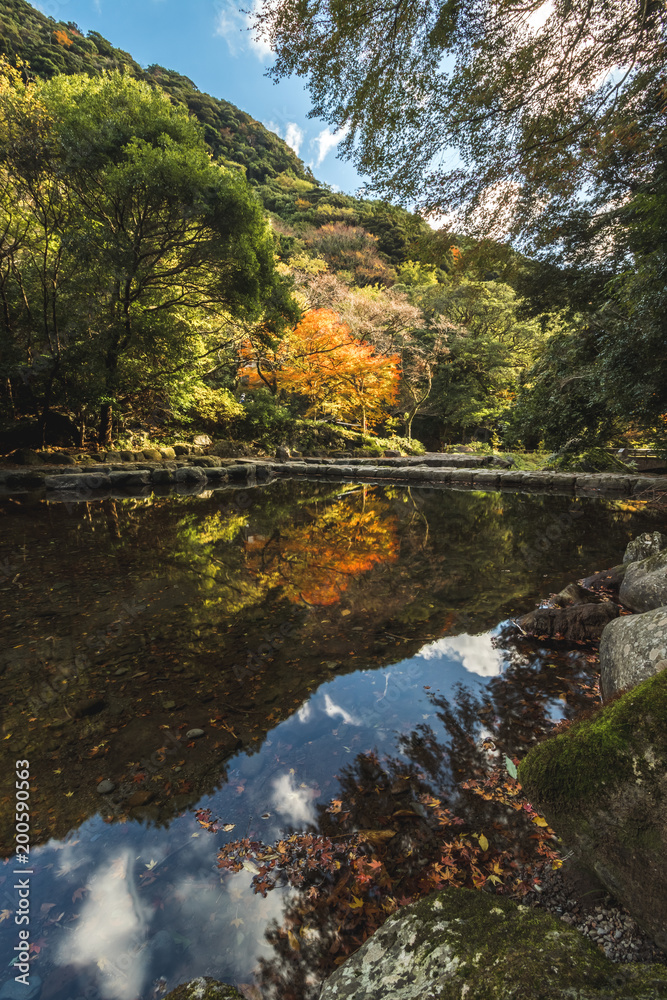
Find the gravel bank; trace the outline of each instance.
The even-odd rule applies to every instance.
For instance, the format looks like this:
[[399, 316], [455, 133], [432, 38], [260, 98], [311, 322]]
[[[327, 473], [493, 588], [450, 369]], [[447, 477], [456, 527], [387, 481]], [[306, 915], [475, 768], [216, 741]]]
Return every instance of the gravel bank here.
[[611, 961], [619, 963], [638, 962], [667, 964], [667, 954], [659, 949], [625, 909], [582, 873], [569, 868], [566, 861], [562, 869], [554, 871], [549, 868], [541, 876], [541, 885], [527, 895], [524, 900], [526, 904], [547, 910], [592, 940]]

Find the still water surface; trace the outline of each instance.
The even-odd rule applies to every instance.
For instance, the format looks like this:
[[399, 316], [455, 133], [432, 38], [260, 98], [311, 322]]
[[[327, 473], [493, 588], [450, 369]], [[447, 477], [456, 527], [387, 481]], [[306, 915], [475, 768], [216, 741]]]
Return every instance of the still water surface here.
[[[194, 976], [209, 975], [242, 986], [248, 998], [274, 996], [270, 982], [293, 980], [290, 995], [305, 997], [336, 959], [314, 943], [291, 956], [298, 973], [285, 972], [282, 924], [298, 902], [299, 889], [279, 887], [264, 898], [251, 890], [252, 872], [222, 872], [216, 854], [224, 843], [245, 837], [271, 844], [293, 831], [323, 830], [328, 804], [353, 780], [359, 792], [358, 827], [376, 825], [372, 792], [384, 788], [378, 774], [420, 773], [433, 793], [452, 802], [459, 782], [473, 775], [475, 745], [488, 734], [509, 754], [521, 756], [536, 734], [594, 697], [591, 651], [547, 649], [519, 638], [507, 621], [572, 580], [619, 562], [628, 539], [656, 525], [644, 512], [619, 502], [524, 495], [278, 483], [264, 489], [215, 492], [198, 496], [72, 504], [3, 501], [0, 565], [2, 608], [2, 838], [7, 860], [0, 872], [0, 981], [12, 980], [11, 955], [16, 942], [12, 797], [14, 759], [29, 759], [32, 777], [31, 972], [45, 1000], [150, 998]], [[194, 814], [207, 808], [220, 822], [213, 833]], [[115, 784], [109, 795], [96, 790], [103, 779]]]

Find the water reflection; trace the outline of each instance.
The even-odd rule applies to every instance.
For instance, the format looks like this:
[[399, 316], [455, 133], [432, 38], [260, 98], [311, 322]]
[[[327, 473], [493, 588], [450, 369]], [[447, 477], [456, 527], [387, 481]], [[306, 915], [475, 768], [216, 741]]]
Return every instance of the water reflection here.
[[130, 851], [126, 850], [105, 861], [89, 879], [85, 891], [86, 898], [73, 931], [61, 945], [56, 956], [57, 964], [79, 968], [96, 966], [99, 971], [99, 986], [102, 996], [128, 1000], [141, 995], [145, 983], [149, 954], [147, 948], [134, 955], [134, 961], [123, 960], [138, 943], [145, 941], [150, 923], [150, 907], [139, 899], [132, 869]]
[[491, 634], [473, 636], [463, 633], [462, 635], [440, 639], [435, 642], [424, 647], [418, 655], [422, 658], [427, 659], [444, 656], [453, 657], [458, 657], [466, 670], [484, 677], [494, 676], [500, 671], [502, 663], [502, 656]]
[[[29, 757], [34, 780], [33, 971], [45, 980], [41, 1000], [73, 1000], [89, 988], [112, 1000], [154, 997], [183, 980], [204, 974], [248, 985], [263, 958], [262, 997], [307, 998], [332, 963], [359, 944], [393, 900], [408, 898], [425, 862], [435, 864], [443, 827], [423, 796], [437, 798], [473, 832], [507, 827], [507, 804], [462, 785], [483, 777], [495, 760], [480, 743], [487, 736], [500, 753], [520, 754], [546, 725], [594, 698], [594, 667], [584, 651], [537, 649], [497, 624], [584, 573], [616, 562], [629, 538], [653, 523], [617, 505], [556, 498], [278, 485], [248, 493], [242, 506], [225, 494], [79, 505], [0, 504], [0, 550], [3, 646], [0, 656], [4, 704], [0, 797], [10, 796], [13, 759]], [[361, 829], [395, 829], [394, 837], [359, 854], [359, 864], [380, 860], [388, 879], [377, 897], [356, 890], [364, 906], [345, 910], [342, 897], [319, 892], [322, 873], [301, 889], [282, 885], [263, 897], [252, 892], [253, 870], [227, 874], [216, 866], [219, 847], [240, 838], [269, 845], [306, 828], [324, 838]], [[0, 944], [13, 948], [13, 879], [7, 865], [0, 873]], [[102, 777], [114, 781], [117, 809], [96, 788]], [[216, 833], [196, 819], [194, 810], [208, 810], [219, 822]], [[8, 854], [12, 841], [11, 815], [3, 809], [2, 832]], [[346, 809], [326, 811], [339, 798]], [[560, 524], [555, 542], [547, 530]]]

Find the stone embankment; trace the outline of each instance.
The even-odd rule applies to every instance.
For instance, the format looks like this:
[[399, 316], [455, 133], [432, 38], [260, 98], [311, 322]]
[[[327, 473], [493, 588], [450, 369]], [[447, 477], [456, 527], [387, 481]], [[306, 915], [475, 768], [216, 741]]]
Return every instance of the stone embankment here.
[[277, 478], [402, 484], [418, 487], [470, 490], [550, 493], [564, 495], [600, 495], [618, 497], [644, 496], [667, 492], [667, 478], [615, 473], [594, 474], [582, 473], [531, 472], [511, 468], [510, 463], [498, 456], [451, 454], [363, 459], [311, 458], [281, 461], [270, 459], [224, 459], [211, 455], [166, 455], [172, 448], [159, 452], [127, 453], [107, 453], [102, 461], [89, 460], [84, 464], [0, 468], [0, 494], [44, 491], [48, 499], [70, 500], [169, 492], [195, 493], [229, 483], [253, 485]]

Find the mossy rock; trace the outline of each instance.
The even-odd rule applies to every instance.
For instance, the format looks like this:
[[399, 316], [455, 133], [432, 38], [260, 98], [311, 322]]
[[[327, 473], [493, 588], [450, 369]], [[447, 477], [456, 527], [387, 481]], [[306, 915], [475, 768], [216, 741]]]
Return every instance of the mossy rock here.
[[163, 1000], [244, 1000], [243, 996], [233, 987], [208, 977], [201, 977], [178, 986], [167, 995]]
[[450, 889], [429, 896], [396, 912], [361, 948], [325, 981], [319, 1000], [494, 1000], [660, 1000], [667, 997], [667, 968], [657, 965], [614, 965], [588, 939], [545, 912], [521, 906], [505, 898], [463, 889]]
[[571, 450], [566, 446], [560, 451], [547, 457], [547, 468], [562, 472], [619, 472], [629, 473], [636, 472], [635, 465], [624, 462], [603, 448], [593, 447], [586, 449]]
[[667, 950], [667, 670], [643, 682], [607, 706], [594, 717], [582, 721], [533, 748], [519, 766], [519, 779], [528, 798], [580, 859], [630, 912], [663, 950]]

